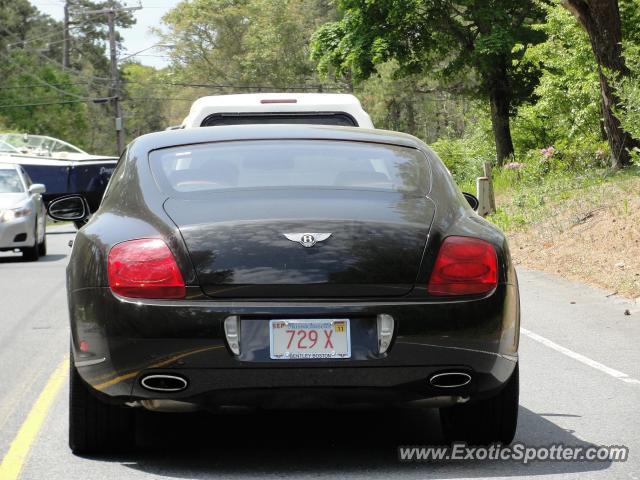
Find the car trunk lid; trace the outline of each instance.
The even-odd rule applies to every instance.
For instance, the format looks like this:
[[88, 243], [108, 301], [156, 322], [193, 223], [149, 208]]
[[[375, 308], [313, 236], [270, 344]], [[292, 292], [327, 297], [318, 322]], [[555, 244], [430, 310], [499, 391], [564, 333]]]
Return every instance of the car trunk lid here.
[[[401, 296], [410, 292], [415, 282], [435, 208], [432, 201], [425, 197], [387, 191], [323, 189], [265, 189], [221, 192], [197, 198], [169, 198], [165, 203], [165, 210], [180, 229], [201, 286], [206, 294], [218, 298], [278, 298], [392, 296]], [[286, 236], [319, 233], [331, 235], [319, 242], [321, 236], [315, 235], [317, 243], [308, 248]]]

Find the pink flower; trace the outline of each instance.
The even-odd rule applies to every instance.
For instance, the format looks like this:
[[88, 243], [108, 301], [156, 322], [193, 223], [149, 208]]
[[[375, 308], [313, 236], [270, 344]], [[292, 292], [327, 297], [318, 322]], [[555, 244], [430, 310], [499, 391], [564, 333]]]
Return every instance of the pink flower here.
[[521, 170], [524, 166], [524, 164], [516, 162], [512, 162], [505, 165], [504, 168], [508, 170]]
[[547, 160], [554, 156], [554, 155], [556, 151], [554, 147], [550, 146], [541, 150], [541, 153], [544, 158], [544, 160]]

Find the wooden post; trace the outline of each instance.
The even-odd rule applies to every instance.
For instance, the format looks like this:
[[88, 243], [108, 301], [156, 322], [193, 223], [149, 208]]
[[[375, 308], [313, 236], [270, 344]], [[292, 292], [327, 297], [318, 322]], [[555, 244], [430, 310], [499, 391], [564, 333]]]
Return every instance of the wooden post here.
[[492, 213], [496, 211], [495, 197], [493, 188], [492, 175], [492, 166], [491, 162], [484, 162], [483, 171], [484, 169], [484, 177], [488, 178], [489, 182], [489, 187], [488, 185], [489, 193], [489, 205]]
[[480, 216], [485, 217], [494, 211], [491, 209], [490, 196], [490, 185], [491, 183], [489, 177], [478, 177], [476, 185], [477, 189], [477, 196], [479, 201], [479, 205], [477, 211]]

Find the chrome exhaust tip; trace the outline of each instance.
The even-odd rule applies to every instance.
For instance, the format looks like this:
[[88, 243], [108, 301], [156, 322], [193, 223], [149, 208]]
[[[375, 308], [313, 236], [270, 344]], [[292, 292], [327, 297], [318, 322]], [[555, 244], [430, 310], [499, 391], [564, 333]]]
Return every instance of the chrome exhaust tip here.
[[186, 389], [188, 385], [187, 380], [181, 376], [161, 374], [151, 374], [143, 377], [140, 383], [145, 389], [156, 392], [178, 392]]
[[471, 375], [463, 372], [447, 372], [443, 373], [436, 374], [430, 377], [429, 382], [432, 386], [439, 388], [457, 388], [462, 387], [468, 385], [471, 381]]

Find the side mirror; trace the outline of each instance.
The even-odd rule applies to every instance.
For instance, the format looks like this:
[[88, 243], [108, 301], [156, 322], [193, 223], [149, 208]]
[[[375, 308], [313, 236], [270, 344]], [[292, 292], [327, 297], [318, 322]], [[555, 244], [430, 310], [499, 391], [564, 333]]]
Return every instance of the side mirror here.
[[474, 211], [477, 211], [479, 206], [479, 202], [478, 198], [474, 195], [466, 192], [462, 192], [467, 201]]
[[33, 184], [29, 187], [29, 193], [32, 194], [43, 194], [46, 192], [46, 188], [44, 184], [37, 183]]
[[70, 195], [53, 200], [48, 207], [48, 215], [55, 220], [62, 221], [74, 221], [76, 222], [85, 220], [89, 215], [89, 209], [86, 200], [81, 195]]

